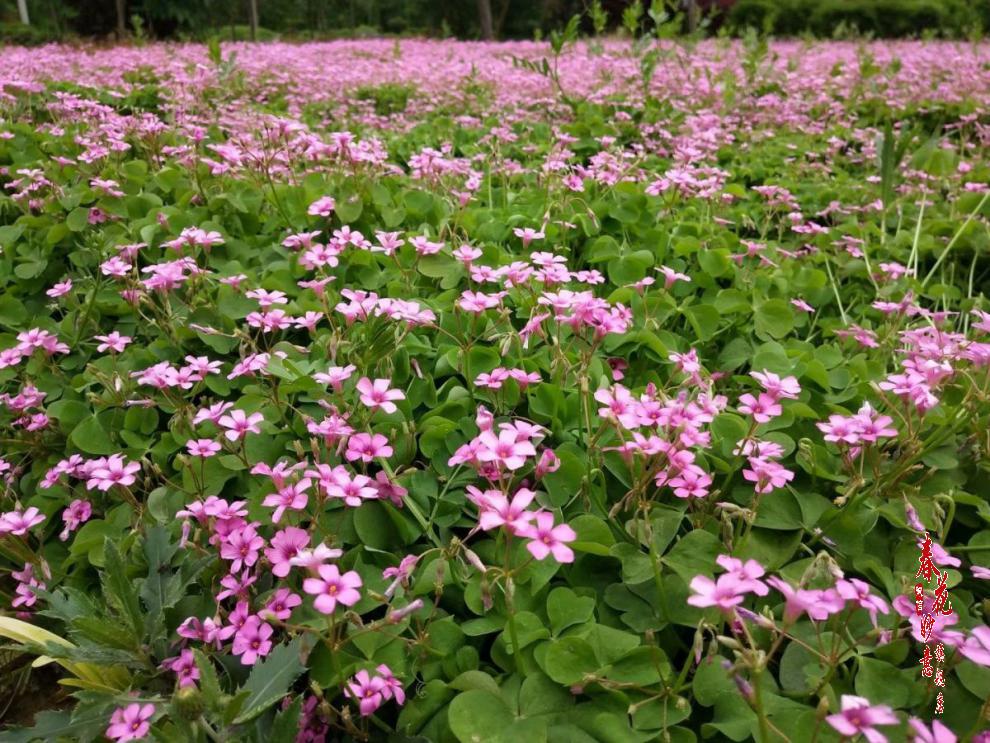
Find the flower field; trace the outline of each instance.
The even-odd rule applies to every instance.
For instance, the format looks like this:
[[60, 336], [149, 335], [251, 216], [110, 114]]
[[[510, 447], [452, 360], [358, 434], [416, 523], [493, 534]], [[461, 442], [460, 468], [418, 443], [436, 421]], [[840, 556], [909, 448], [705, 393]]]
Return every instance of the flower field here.
[[0, 625], [7, 740], [564, 742], [990, 740], [990, 250], [990, 45], [941, 42], [596, 41], [554, 34], [549, 43], [368, 40], [325, 43], [0, 48]]

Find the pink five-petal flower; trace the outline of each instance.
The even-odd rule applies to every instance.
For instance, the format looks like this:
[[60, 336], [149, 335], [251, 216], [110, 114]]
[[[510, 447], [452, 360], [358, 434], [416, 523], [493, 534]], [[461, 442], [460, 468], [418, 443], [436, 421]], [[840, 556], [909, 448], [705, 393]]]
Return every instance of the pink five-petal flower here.
[[345, 695], [357, 701], [362, 716], [369, 716], [375, 712], [384, 700], [383, 693], [386, 687], [385, 681], [380, 677], [371, 675], [365, 670], [360, 670], [345, 687]]
[[405, 701], [405, 692], [401, 681], [395, 677], [388, 665], [384, 664], [380, 664], [376, 669], [385, 683], [385, 687], [382, 692], [385, 699], [390, 699], [394, 697], [396, 701], [399, 705], [403, 705]]
[[527, 550], [538, 560], [542, 560], [551, 554], [559, 563], [569, 563], [574, 561], [574, 552], [565, 544], [575, 541], [577, 536], [573, 529], [565, 524], [554, 525], [554, 515], [544, 510], [535, 514], [534, 521], [518, 531], [520, 535], [530, 540], [526, 545]]
[[115, 485], [128, 487], [136, 482], [136, 474], [141, 468], [140, 462], [128, 462], [121, 454], [114, 454], [88, 472], [87, 489], [96, 488], [105, 492]]
[[746, 591], [745, 582], [740, 580], [734, 573], [727, 573], [719, 576], [717, 580], [700, 575], [694, 577], [690, 583], [690, 587], [693, 593], [687, 598], [687, 603], [700, 608], [717, 607], [723, 612], [728, 612], [744, 600]]
[[517, 470], [525, 465], [527, 457], [536, 457], [535, 447], [528, 441], [519, 441], [514, 430], [502, 430], [497, 435], [492, 431], [482, 432], [478, 438], [480, 444], [477, 454], [477, 459], [482, 462], [492, 462], [511, 470]]
[[889, 706], [883, 705], [873, 705], [865, 698], [852, 695], [841, 695], [841, 712], [825, 717], [826, 721], [841, 735], [851, 738], [861, 734], [871, 743], [882, 743], [888, 739], [874, 728], [878, 725], [893, 725], [898, 723], [898, 719]]
[[389, 444], [388, 438], [381, 434], [360, 433], [351, 436], [348, 440], [345, 456], [348, 461], [360, 460], [366, 462], [370, 462], [377, 458], [387, 458], [392, 456], [394, 450]]
[[853, 578], [838, 580], [835, 586], [836, 591], [844, 600], [855, 602], [859, 607], [868, 611], [872, 622], [876, 626], [876, 616], [878, 612], [884, 614], [889, 613], [889, 606], [883, 599], [870, 593], [870, 586], [863, 581]]
[[248, 432], [255, 433], [260, 433], [259, 424], [264, 421], [264, 416], [260, 413], [254, 413], [247, 415], [243, 410], [231, 410], [230, 413], [219, 418], [218, 424], [227, 430], [223, 433], [229, 441], [236, 441], [244, 437]]
[[242, 665], [253, 665], [258, 659], [267, 656], [272, 647], [271, 637], [273, 633], [273, 628], [256, 616], [249, 616], [245, 622], [234, 636], [231, 651], [235, 655], [240, 656]]
[[536, 514], [526, 510], [535, 497], [536, 492], [522, 487], [513, 497], [511, 501], [503, 494], [497, 491], [489, 491], [483, 495], [483, 506], [479, 515], [479, 526], [486, 531], [504, 525], [511, 534], [520, 534]]
[[219, 443], [210, 439], [187, 440], [186, 446], [187, 450], [191, 456], [204, 458], [211, 457], [218, 453], [222, 447]]
[[111, 714], [110, 723], [105, 733], [106, 737], [120, 743], [127, 741], [144, 739], [150, 731], [150, 720], [156, 710], [153, 704], [145, 704], [133, 703], [125, 707], [117, 709]]
[[309, 545], [310, 537], [306, 530], [296, 527], [288, 527], [275, 533], [270, 542], [270, 547], [265, 549], [265, 556], [272, 566], [272, 574], [279, 578], [283, 578], [287, 576], [292, 566], [292, 560], [304, 549]]
[[0, 534], [9, 533], [18, 536], [24, 536], [30, 529], [44, 521], [46, 517], [40, 512], [38, 508], [31, 506], [22, 512], [17, 510], [5, 513], [0, 516]]
[[754, 593], [760, 596], [766, 596], [769, 592], [769, 588], [760, 580], [765, 574], [765, 569], [758, 561], [751, 559], [745, 561], [726, 555], [719, 555], [716, 560], [717, 564], [725, 570], [727, 574], [733, 575], [739, 582], [739, 590], [744, 593]]
[[307, 214], [311, 216], [316, 216], [329, 217], [335, 208], [335, 200], [329, 196], [323, 196], [310, 204], [307, 210]]
[[357, 572], [353, 571], [341, 574], [336, 565], [319, 565], [318, 570], [319, 578], [307, 578], [303, 584], [304, 591], [308, 594], [316, 596], [314, 607], [323, 614], [330, 614], [334, 612], [338, 603], [348, 606], [352, 606], [360, 600], [360, 593], [357, 589], [363, 585], [362, 581]]
[[393, 413], [398, 409], [393, 401], [405, 399], [405, 395], [401, 390], [389, 388], [390, 379], [378, 379], [372, 380], [363, 376], [357, 383], [357, 389], [360, 394], [360, 401], [366, 406], [374, 410], [379, 408], [388, 414]]

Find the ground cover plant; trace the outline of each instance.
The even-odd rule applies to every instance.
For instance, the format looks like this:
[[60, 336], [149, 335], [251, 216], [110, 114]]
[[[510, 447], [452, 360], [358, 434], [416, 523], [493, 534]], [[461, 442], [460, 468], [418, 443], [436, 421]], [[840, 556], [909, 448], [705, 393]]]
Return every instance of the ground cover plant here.
[[[0, 632], [7, 641], [8, 740], [249, 740], [597, 741], [978, 739], [989, 722], [990, 475], [990, 187], [990, 46], [957, 43], [635, 42], [573, 40], [573, 27], [543, 43], [386, 42], [0, 50], [0, 474]], [[925, 628], [914, 594], [924, 538], [945, 586], [924, 588], [923, 608], [951, 596]], [[937, 679], [923, 677], [924, 632], [943, 652]]]

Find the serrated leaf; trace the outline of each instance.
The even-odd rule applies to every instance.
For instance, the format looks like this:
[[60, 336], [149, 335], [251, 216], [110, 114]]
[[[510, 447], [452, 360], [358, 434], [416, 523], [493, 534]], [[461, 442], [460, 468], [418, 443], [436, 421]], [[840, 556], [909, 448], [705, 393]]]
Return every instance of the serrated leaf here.
[[300, 655], [302, 651], [302, 638], [298, 637], [289, 644], [277, 646], [266, 658], [255, 665], [241, 691], [247, 691], [248, 695], [243, 704], [242, 710], [232, 721], [236, 724], [241, 724], [255, 718], [287, 693], [291, 685], [304, 669]]

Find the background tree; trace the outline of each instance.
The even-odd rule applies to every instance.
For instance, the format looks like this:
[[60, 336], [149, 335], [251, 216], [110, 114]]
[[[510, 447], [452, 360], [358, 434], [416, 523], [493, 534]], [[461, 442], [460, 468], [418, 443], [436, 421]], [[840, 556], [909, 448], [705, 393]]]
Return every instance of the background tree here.
[[481, 38], [485, 40], [492, 40], [494, 36], [493, 18], [490, 0], [477, 0], [478, 12], [478, 19], [480, 28]]

